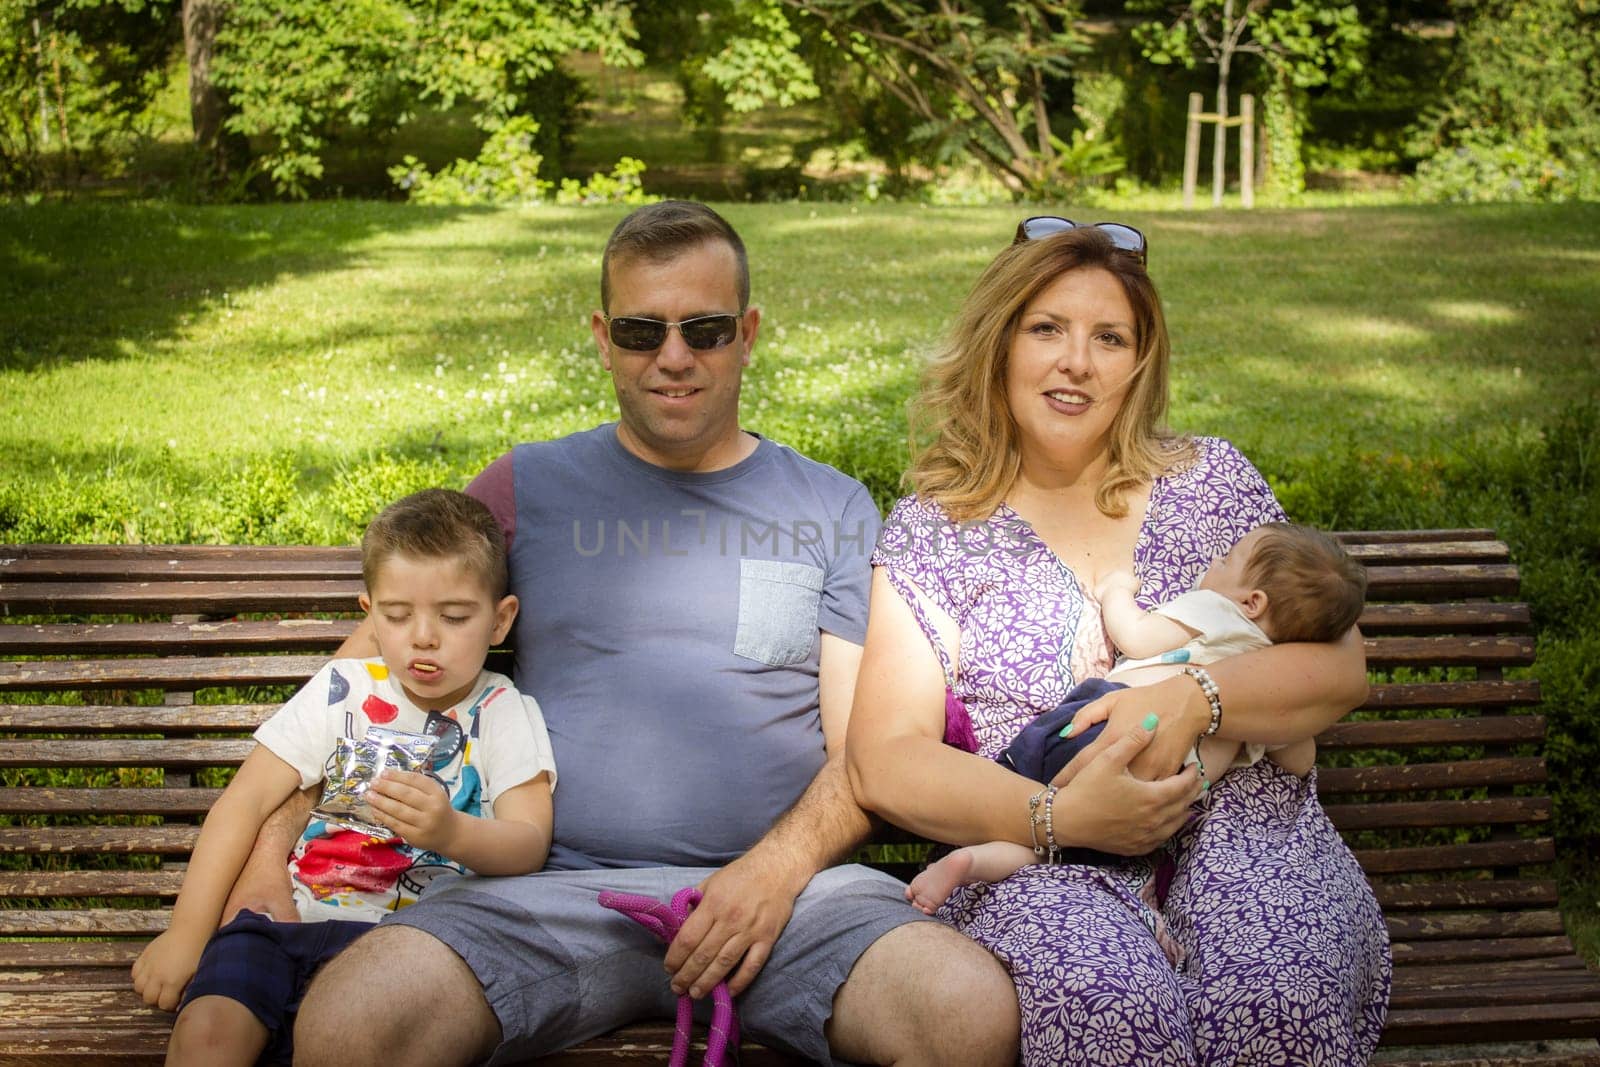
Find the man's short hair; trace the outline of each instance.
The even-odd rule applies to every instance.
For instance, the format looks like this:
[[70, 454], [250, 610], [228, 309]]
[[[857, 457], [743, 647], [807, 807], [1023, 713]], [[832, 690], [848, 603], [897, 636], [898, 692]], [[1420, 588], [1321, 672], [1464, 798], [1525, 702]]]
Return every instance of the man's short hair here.
[[612, 232], [603, 252], [601, 286], [602, 310], [610, 314], [611, 272], [615, 261], [642, 258], [653, 263], [666, 262], [708, 241], [722, 241], [734, 251], [737, 262], [737, 287], [740, 312], [745, 309], [749, 302], [750, 286], [747, 256], [743, 242], [729, 223], [709, 207], [690, 201], [666, 200], [638, 208], [623, 219]]
[[1264, 525], [1245, 569], [1246, 583], [1267, 593], [1268, 606], [1262, 620], [1262, 628], [1274, 642], [1328, 642], [1343, 636], [1357, 621], [1364, 605], [1368, 573], [1332, 537], [1311, 527], [1289, 523], [1272, 523]]
[[472, 573], [484, 581], [492, 597], [501, 597], [507, 589], [508, 577], [504, 533], [487, 506], [463, 492], [435, 487], [411, 494], [387, 506], [368, 526], [362, 540], [362, 575], [370, 594], [380, 567], [397, 554], [409, 558], [459, 561]]

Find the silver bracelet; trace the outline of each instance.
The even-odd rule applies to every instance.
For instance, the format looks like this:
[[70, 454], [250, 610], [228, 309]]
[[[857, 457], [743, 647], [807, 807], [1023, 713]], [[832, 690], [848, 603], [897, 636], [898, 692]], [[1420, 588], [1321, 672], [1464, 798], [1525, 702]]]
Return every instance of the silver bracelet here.
[[1213, 736], [1219, 731], [1222, 720], [1222, 706], [1218, 687], [1209, 673], [1203, 667], [1189, 666], [1182, 669], [1182, 673], [1194, 679], [1201, 689], [1209, 704], [1210, 710], [1210, 722], [1208, 727], [1201, 736]]

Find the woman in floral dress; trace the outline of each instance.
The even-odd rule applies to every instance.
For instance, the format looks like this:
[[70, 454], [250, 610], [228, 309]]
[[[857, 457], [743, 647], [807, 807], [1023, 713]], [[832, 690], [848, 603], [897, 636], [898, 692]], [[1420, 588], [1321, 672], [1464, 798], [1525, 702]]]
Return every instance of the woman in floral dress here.
[[[986, 946], [1011, 970], [1019, 997], [1026, 1065], [1363, 1064], [1377, 1042], [1386, 1012], [1391, 968], [1385, 925], [1364, 876], [1316, 800], [1315, 773], [1302, 780], [1268, 760], [1228, 773], [1211, 789], [1181, 758], [1213, 723], [1212, 701], [1190, 676], [1112, 694], [1105, 733], [1057, 778], [1054, 793], [992, 761], [1029, 719], [1054, 708], [1077, 682], [1105, 674], [1113, 658], [1092, 591], [1107, 572], [1132, 566], [1146, 608], [1190, 588], [1211, 561], [1257, 525], [1284, 517], [1260, 473], [1226, 440], [1178, 437], [1165, 429], [1170, 349], [1158, 297], [1144, 269], [1144, 236], [1128, 227], [1030, 218], [975, 286], [914, 409], [930, 442], [915, 458], [910, 477], [918, 493], [897, 503], [877, 545], [869, 629], [847, 746], [852, 781], [862, 805], [897, 824], [951, 845], [1003, 839], [1034, 846], [1043, 858], [1001, 883], [958, 888], [938, 916]], [[1222, 711], [1218, 737], [1276, 745], [1312, 737], [1364, 700], [1366, 685], [1359, 633], [1331, 645], [1282, 644], [1210, 665]], [[1087, 847], [1129, 858], [1103, 866], [1048, 863], [1051, 847]]]

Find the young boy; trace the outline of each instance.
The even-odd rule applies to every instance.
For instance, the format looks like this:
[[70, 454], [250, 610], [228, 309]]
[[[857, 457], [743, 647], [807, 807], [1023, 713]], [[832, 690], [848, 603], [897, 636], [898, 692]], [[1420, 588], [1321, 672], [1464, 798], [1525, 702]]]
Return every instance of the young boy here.
[[[178, 1011], [166, 1063], [245, 1064], [289, 1059], [294, 1011], [315, 969], [389, 912], [413, 901], [435, 876], [520, 874], [539, 870], [549, 852], [556, 771], [539, 706], [503, 676], [483, 670], [488, 649], [506, 636], [518, 611], [517, 597], [505, 595], [507, 578], [503, 534], [485, 505], [459, 492], [435, 489], [408, 496], [382, 511], [363, 536], [363, 609], [375, 623], [380, 658], [332, 661], [255, 733], [257, 745], [206, 817], [167, 931], [149, 944], [132, 968], [135, 990], [150, 1004]], [[366, 795], [372, 809], [394, 835], [384, 840], [314, 819], [288, 861], [301, 922], [278, 923], [246, 910], [219, 931], [220, 911], [265, 818], [295, 791], [323, 780], [339, 737], [362, 738], [370, 726], [437, 736], [431, 774], [386, 770]]]
[[[1108, 574], [1096, 589], [1107, 634], [1123, 656], [1104, 679], [1092, 679], [1074, 688], [1063, 703], [1026, 726], [998, 760], [1018, 772], [1046, 783], [1103, 730], [1103, 712], [1079, 713], [1102, 695], [1119, 688], [1156, 683], [1190, 666], [1199, 666], [1273, 643], [1289, 641], [1330, 642], [1345, 634], [1360, 615], [1366, 592], [1366, 573], [1332, 538], [1312, 528], [1288, 523], [1272, 523], [1256, 528], [1211, 564], [1194, 589], [1146, 612], [1135, 604], [1139, 581], [1125, 570]], [[921, 872], [907, 889], [907, 900], [932, 915], [958, 885], [1000, 881], [1038, 859], [1033, 849], [1011, 842], [995, 841], [954, 850]], [[1192, 756], [1212, 778], [1261, 759], [1267, 747], [1202, 736]], [[1273, 760], [1293, 773], [1305, 775], [1315, 761], [1315, 743], [1310, 739], [1270, 750]], [[1098, 854], [1089, 853], [1079, 861], [1093, 861]]]

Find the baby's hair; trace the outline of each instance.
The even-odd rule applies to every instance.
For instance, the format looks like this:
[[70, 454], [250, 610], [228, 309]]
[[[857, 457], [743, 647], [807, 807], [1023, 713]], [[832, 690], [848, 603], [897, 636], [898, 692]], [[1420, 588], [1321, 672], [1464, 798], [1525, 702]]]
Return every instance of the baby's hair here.
[[459, 491], [435, 488], [414, 493], [389, 505], [369, 524], [362, 540], [362, 572], [368, 591], [372, 591], [379, 567], [397, 554], [417, 559], [458, 560], [485, 582], [492, 597], [498, 598], [506, 592], [508, 580], [504, 533], [487, 506], [478, 500]]
[[1367, 572], [1332, 537], [1311, 527], [1283, 522], [1264, 524], [1245, 569], [1246, 583], [1267, 593], [1268, 603], [1261, 625], [1274, 642], [1324, 642], [1338, 639], [1354, 625], [1363, 608], [1367, 584]]

